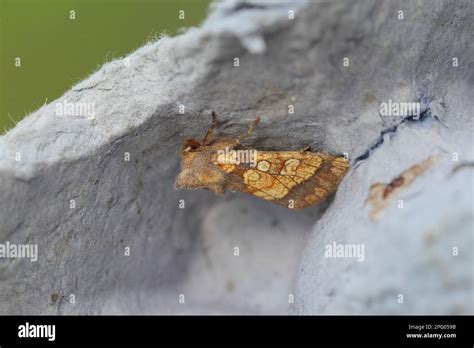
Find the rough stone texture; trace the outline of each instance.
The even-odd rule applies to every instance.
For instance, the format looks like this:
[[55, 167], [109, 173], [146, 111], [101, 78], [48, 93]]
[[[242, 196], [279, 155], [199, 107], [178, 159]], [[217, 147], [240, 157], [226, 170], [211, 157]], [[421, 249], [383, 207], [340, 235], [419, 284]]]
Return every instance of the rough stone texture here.
[[[457, 165], [474, 161], [472, 134], [474, 67], [472, 43], [474, 5], [468, 1], [373, 1], [290, 2], [225, 2], [217, 6], [203, 25], [174, 38], [162, 38], [143, 47], [127, 57], [107, 64], [59, 98], [30, 115], [0, 139], [0, 243], [38, 243], [39, 261], [0, 259], [0, 314], [184, 313], [473, 313], [473, 190], [472, 165], [452, 171]], [[349, 153], [353, 166], [334, 197], [324, 204], [298, 213], [236, 193], [220, 197], [204, 191], [174, 191], [173, 180], [179, 170], [179, 140], [186, 136], [201, 137], [207, 129], [211, 110], [218, 112], [220, 132], [233, 135], [240, 133], [257, 114], [263, 120], [247, 143], [259, 149], [288, 150], [310, 145], [312, 149], [333, 153]], [[369, 219], [365, 202], [371, 183], [389, 182], [402, 171], [432, 155], [442, 155], [438, 161], [403, 191], [375, 222]], [[387, 100], [422, 103], [422, 118], [380, 117], [378, 104]], [[351, 258], [335, 259], [324, 257], [324, 246], [333, 242], [364, 244], [365, 256], [363, 263]], [[76, 103], [95, 103], [95, 118], [55, 115], [56, 104], [65, 101]], [[297, 12], [294, 20], [287, 19], [290, 8]], [[396, 207], [397, 199], [404, 199], [404, 209]], [[343, 67], [342, 58], [349, 57], [350, 67]], [[459, 67], [452, 67], [452, 57], [459, 58]], [[68, 302], [70, 293], [76, 295], [76, 304]], [[404, 20], [397, 19], [398, 10], [404, 10]], [[178, 200], [185, 199], [185, 209], [179, 209]], [[294, 105], [295, 114], [288, 114], [288, 105]], [[178, 303], [180, 293], [185, 295], [185, 304]], [[405, 295], [403, 304], [397, 302], [399, 293]], [[459, 256], [452, 256], [454, 246], [459, 247]], [[76, 200], [76, 209], [70, 209], [70, 199]], [[239, 57], [240, 67], [234, 67], [234, 57]], [[130, 256], [124, 256], [125, 247], [130, 247]], [[239, 247], [240, 256], [234, 256], [234, 247]], [[295, 304], [287, 300], [295, 294]]]

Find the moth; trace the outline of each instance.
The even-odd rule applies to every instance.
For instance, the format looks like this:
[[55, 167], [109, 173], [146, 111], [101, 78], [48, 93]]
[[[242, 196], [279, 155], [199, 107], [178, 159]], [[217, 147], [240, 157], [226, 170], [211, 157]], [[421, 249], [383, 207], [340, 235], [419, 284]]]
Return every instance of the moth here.
[[337, 189], [338, 185], [349, 169], [349, 162], [343, 157], [335, 156], [317, 152], [311, 152], [306, 148], [299, 151], [258, 151], [242, 145], [241, 141], [251, 134], [259, 119], [251, 123], [247, 131], [235, 138], [217, 138], [213, 136], [216, 125], [216, 113], [212, 112], [211, 125], [202, 141], [191, 138], [183, 140], [181, 152], [181, 171], [177, 177], [175, 183], [176, 189], [207, 189], [217, 194], [223, 194], [226, 190], [244, 192], [252, 195], [295, 210], [303, 209], [318, 203], [327, 197]]

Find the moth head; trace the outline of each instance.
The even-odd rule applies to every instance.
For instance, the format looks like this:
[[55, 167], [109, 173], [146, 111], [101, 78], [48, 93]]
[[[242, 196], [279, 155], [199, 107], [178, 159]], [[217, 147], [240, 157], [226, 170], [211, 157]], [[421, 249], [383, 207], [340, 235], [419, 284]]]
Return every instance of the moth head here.
[[223, 180], [223, 175], [214, 165], [212, 161], [212, 150], [209, 146], [203, 145], [198, 141], [194, 139], [185, 139], [183, 143], [181, 154], [181, 171], [176, 179], [175, 184], [176, 189], [191, 189], [206, 188], [216, 192], [220, 192]]

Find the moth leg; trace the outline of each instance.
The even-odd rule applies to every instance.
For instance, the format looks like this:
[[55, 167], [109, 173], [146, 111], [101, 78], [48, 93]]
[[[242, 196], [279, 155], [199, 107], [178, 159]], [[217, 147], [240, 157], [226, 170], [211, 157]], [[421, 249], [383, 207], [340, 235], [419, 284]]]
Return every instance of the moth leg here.
[[248, 137], [252, 133], [254, 129], [257, 125], [259, 123], [260, 119], [259, 117], [256, 117], [256, 119], [252, 121], [247, 131], [240, 135], [237, 139], [237, 143], [240, 143], [240, 141]]
[[308, 151], [311, 149], [310, 145], [306, 145], [301, 149], [298, 151], [302, 153]]
[[216, 113], [213, 111], [212, 110], [211, 117], [211, 125], [206, 134], [203, 140], [203, 144], [206, 145], [210, 144], [213, 139], [213, 132], [216, 126]]

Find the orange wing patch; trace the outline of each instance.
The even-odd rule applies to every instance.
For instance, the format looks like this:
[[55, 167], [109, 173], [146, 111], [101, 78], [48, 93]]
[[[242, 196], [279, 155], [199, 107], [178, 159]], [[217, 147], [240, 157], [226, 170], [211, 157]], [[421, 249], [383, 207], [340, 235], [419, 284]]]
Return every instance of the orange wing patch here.
[[288, 194], [289, 188], [285, 186], [285, 184], [277, 180], [271, 175], [263, 172], [259, 172], [258, 170], [250, 169], [245, 172], [243, 176], [244, 180], [244, 183], [248, 189], [248, 192], [255, 195], [269, 200], [282, 198]]
[[[258, 152], [255, 168], [246, 170], [242, 174], [246, 192], [261, 198], [273, 201], [279, 204], [287, 206], [290, 200], [295, 201], [292, 208], [300, 209], [313, 204], [323, 199], [331, 193], [348, 170], [348, 162], [343, 158], [317, 153], [289, 151], [287, 152]], [[317, 182], [310, 184], [311, 180], [320, 170]]]
[[221, 163], [217, 162], [216, 163], [219, 168], [227, 173], [230, 173], [234, 171], [236, 167], [234, 164]]

